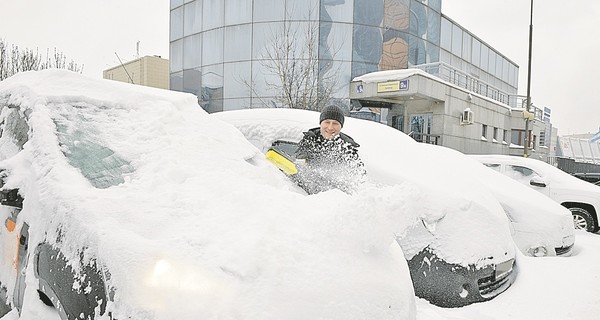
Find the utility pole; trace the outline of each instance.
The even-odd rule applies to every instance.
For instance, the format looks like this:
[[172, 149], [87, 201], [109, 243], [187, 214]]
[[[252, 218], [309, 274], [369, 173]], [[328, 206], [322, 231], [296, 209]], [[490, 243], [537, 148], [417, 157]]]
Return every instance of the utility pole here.
[[529, 118], [531, 102], [531, 94], [530, 90], [531, 86], [531, 71], [532, 49], [532, 43], [533, 25], [532, 21], [533, 15], [533, 0], [531, 0], [530, 16], [529, 37], [529, 43], [528, 66], [527, 93], [526, 102], [526, 110], [525, 129], [524, 152], [524, 157], [528, 157], [528, 150], [530, 142], [529, 124], [530, 120]]

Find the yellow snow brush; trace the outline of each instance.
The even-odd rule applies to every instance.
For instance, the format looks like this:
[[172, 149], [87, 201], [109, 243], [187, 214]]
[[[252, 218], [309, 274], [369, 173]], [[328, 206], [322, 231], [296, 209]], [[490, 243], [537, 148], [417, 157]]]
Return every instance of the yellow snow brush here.
[[285, 173], [289, 175], [295, 175], [298, 171], [294, 162], [286, 153], [281, 151], [274, 148], [270, 148], [266, 153], [266, 159], [268, 160]]

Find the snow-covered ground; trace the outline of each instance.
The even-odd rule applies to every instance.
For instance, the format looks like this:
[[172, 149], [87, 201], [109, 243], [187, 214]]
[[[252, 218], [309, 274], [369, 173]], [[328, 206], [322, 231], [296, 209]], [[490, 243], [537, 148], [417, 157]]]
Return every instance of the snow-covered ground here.
[[[519, 275], [512, 287], [499, 296], [488, 302], [474, 304], [461, 308], [449, 309], [436, 307], [421, 299], [417, 299], [417, 320], [530, 320], [534, 319], [555, 320], [597, 320], [600, 313], [600, 234], [593, 234], [580, 231], [576, 231], [576, 245], [572, 256], [563, 258], [552, 257], [544, 258], [536, 258], [519, 256]], [[20, 319], [17, 313], [13, 311], [0, 320], [58, 320], [58, 316], [53, 309], [37, 301]]]
[[[81, 245], [100, 257], [112, 272], [112, 284], [118, 289], [117, 304], [109, 306], [119, 314], [127, 314], [129, 304], [158, 308], [149, 319], [331, 319], [399, 319], [414, 312], [407, 296], [412, 290], [405, 261], [395, 251], [388, 251], [396, 233], [400, 233], [421, 215], [435, 214], [443, 203], [437, 203], [434, 195], [422, 196], [414, 192], [414, 186], [401, 184], [380, 188], [374, 187], [352, 196], [335, 190], [309, 196], [297, 193], [278, 170], [257, 158], [252, 166], [245, 159], [256, 150], [234, 128], [215, 122], [197, 107], [195, 96], [101, 80], [88, 79], [62, 71], [39, 72], [39, 78], [31, 73], [0, 82], [0, 97], [9, 100], [10, 107], [1, 114], [12, 124], [7, 111], [18, 105], [29, 118], [34, 131], [19, 156], [0, 163], [13, 169], [10, 187], [20, 187], [26, 200], [18, 222], [38, 223], [32, 230], [68, 225], [61, 233], [76, 248]], [[421, 299], [416, 300], [417, 320], [456, 319], [585, 319], [596, 319], [600, 311], [600, 235], [577, 232], [572, 257], [529, 258], [517, 252], [519, 273], [513, 286], [493, 300], [455, 309], [438, 308]], [[64, 158], [82, 156], [78, 153], [100, 144], [114, 152], [109, 159], [125, 159], [130, 166], [123, 166], [122, 182], [103, 188], [94, 187], [92, 178], [84, 177]], [[22, 316], [11, 310], [2, 320], [57, 320], [57, 313], [37, 300], [35, 289], [28, 289]], [[13, 251], [0, 253], [0, 279], [7, 280], [12, 272]], [[3, 137], [0, 145], [5, 157], [19, 150], [10, 139]], [[36, 285], [31, 266], [27, 271], [29, 288]], [[42, 240], [43, 234], [31, 234], [30, 243]], [[70, 133], [78, 133], [76, 141], [67, 140]], [[146, 275], [158, 273], [159, 279], [148, 279]], [[426, 199], [432, 203], [419, 203], [418, 199]], [[398, 210], [398, 215], [389, 214], [390, 210]], [[1, 93], [12, 93], [7, 99]]]

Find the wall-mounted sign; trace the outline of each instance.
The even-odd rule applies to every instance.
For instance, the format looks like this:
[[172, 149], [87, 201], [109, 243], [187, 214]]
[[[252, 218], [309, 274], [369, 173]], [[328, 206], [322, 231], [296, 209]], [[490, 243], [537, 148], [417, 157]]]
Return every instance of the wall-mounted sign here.
[[381, 82], [377, 84], [377, 91], [378, 93], [385, 92], [399, 91], [400, 87], [400, 81], [389, 81], [387, 82]]
[[404, 80], [395, 81], [381, 82], [376, 85], [378, 85], [377, 90], [378, 93], [386, 92], [401, 91], [408, 90], [409, 85], [409, 81], [408, 79], [404, 79]]
[[408, 90], [409, 86], [409, 79], [403, 79], [405, 80], [400, 80], [400, 89], [401, 91]]
[[364, 87], [363, 84], [358, 84], [356, 87], [356, 92], [358, 93], [362, 93], [364, 91]]

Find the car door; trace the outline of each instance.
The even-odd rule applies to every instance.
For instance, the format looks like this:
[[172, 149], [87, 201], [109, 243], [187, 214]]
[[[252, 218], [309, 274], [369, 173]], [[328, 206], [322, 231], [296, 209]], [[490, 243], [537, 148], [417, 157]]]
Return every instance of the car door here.
[[519, 164], [504, 164], [504, 174], [522, 183], [547, 196], [550, 196], [550, 187], [546, 179], [544, 179], [542, 175], [531, 168], [527, 166]]

